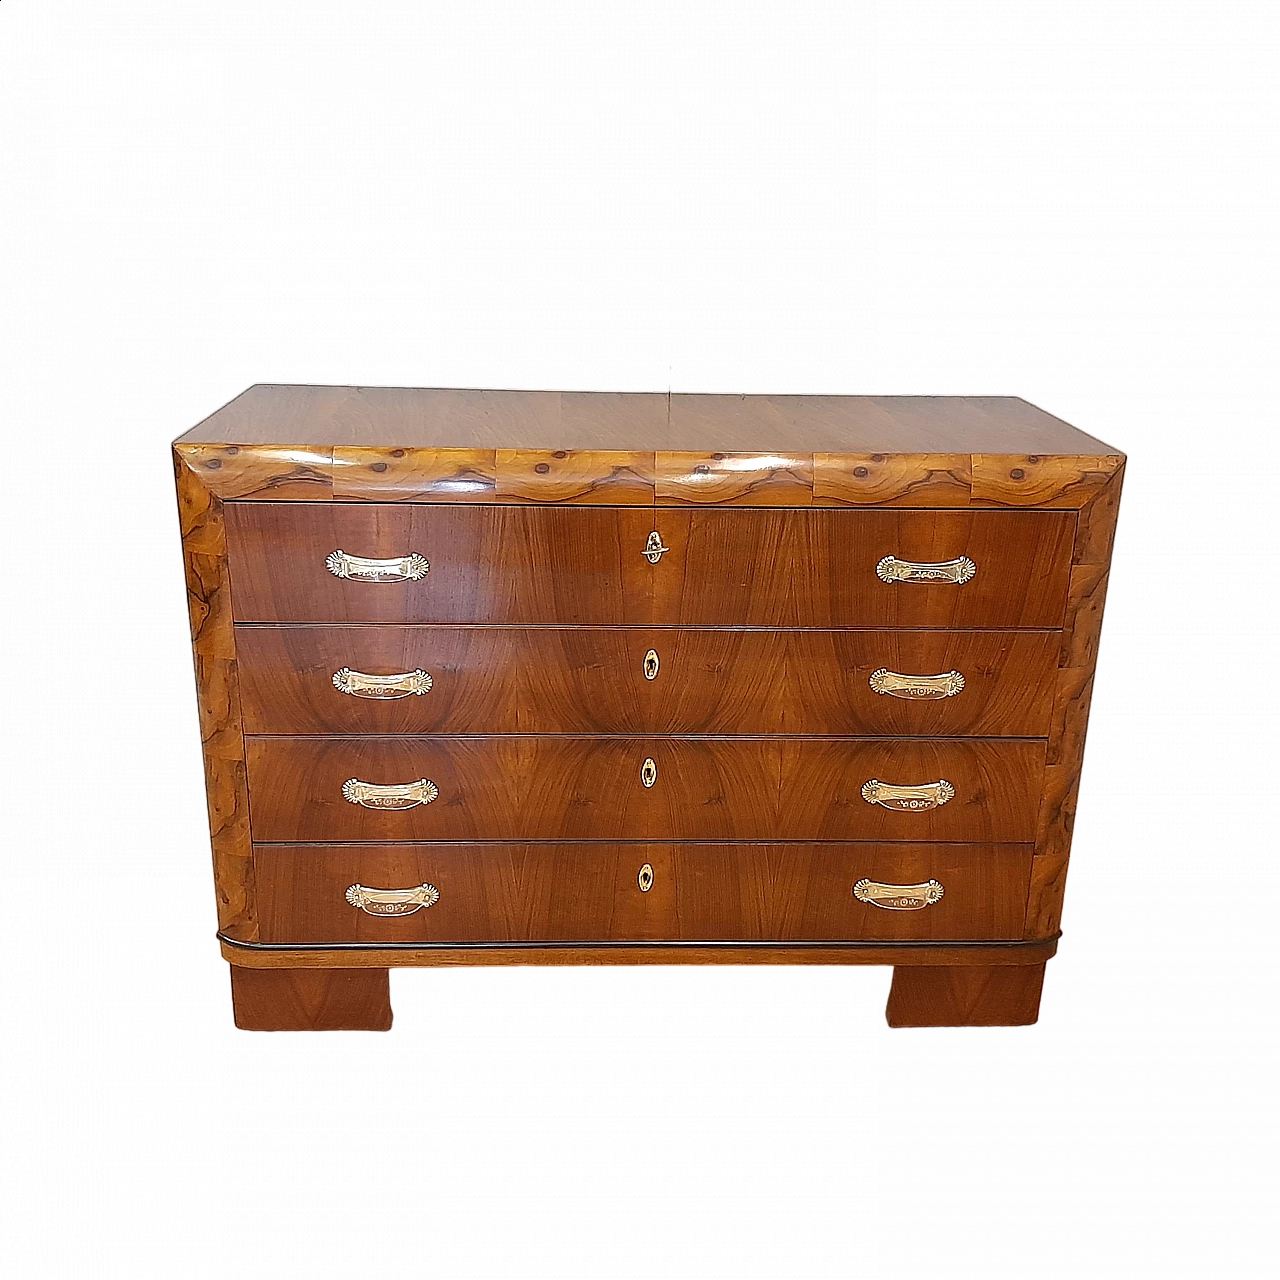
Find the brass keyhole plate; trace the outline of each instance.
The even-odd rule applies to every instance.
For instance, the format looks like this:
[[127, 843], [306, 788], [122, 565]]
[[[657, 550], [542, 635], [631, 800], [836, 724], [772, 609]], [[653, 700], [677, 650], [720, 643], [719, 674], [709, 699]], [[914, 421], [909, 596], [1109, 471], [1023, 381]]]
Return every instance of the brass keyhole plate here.
[[654, 878], [654, 872], [651, 864], [646, 862], [640, 869], [637, 878], [638, 885], [641, 892], [645, 893], [649, 892], [652, 887]]

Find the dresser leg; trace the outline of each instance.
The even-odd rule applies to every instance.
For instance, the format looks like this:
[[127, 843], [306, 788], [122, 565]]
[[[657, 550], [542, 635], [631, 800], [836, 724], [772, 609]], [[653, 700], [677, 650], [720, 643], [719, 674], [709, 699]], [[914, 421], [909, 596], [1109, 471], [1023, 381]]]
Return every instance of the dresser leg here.
[[393, 1023], [389, 995], [389, 970], [373, 968], [348, 969], [290, 968], [257, 969], [231, 965], [231, 982], [235, 1024], [240, 1029], [259, 1031], [309, 1030], [389, 1030]]
[[1045, 965], [978, 966], [895, 966], [886, 1013], [890, 1027], [1018, 1026], [1037, 1022]]

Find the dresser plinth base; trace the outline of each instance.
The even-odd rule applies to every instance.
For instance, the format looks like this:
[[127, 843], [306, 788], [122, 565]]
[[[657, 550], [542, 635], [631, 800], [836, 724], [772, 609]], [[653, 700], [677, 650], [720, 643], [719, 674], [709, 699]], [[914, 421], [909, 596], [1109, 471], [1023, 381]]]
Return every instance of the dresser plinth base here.
[[886, 1013], [890, 1027], [1022, 1026], [1037, 1022], [1045, 968], [1044, 962], [1030, 965], [973, 965], [895, 966]]
[[326, 1030], [390, 1030], [393, 1017], [389, 997], [389, 971], [385, 968], [282, 968], [260, 969], [231, 965], [231, 981], [235, 1024], [240, 1029], [258, 1031]]

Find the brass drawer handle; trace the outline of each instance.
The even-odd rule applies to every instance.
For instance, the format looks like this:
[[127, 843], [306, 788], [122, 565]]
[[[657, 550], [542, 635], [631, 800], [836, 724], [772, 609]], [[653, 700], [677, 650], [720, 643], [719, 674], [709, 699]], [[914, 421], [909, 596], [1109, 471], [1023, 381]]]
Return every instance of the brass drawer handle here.
[[877, 576], [886, 583], [904, 582], [927, 583], [944, 582], [958, 584], [966, 583], [973, 578], [977, 570], [976, 563], [965, 555], [949, 561], [930, 563], [909, 562], [890, 555], [881, 559], [876, 566]]
[[654, 649], [650, 649], [645, 655], [643, 663], [643, 673], [646, 679], [651, 681], [655, 679], [659, 671], [660, 663], [659, 655]]
[[870, 804], [878, 804], [888, 809], [900, 811], [918, 811], [931, 809], [942, 806], [955, 796], [954, 787], [945, 780], [913, 786], [892, 785], [872, 778], [862, 787], [862, 797]]
[[342, 795], [348, 802], [372, 809], [401, 810], [432, 803], [439, 796], [439, 790], [433, 782], [424, 778], [410, 783], [382, 785], [370, 783], [352, 778], [343, 783]]
[[404, 916], [432, 906], [439, 900], [440, 894], [436, 887], [428, 883], [409, 889], [374, 889], [357, 883], [349, 886], [345, 892], [345, 899], [353, 907], [375, 916]]
[[661, 555], [671, 549], [663, 544], [660, 533], [655, 529], [648, 537], [643, 554], [650, 563], [657, 565]]
[[941, 883], [932, 879], [924, 883], [909, 885], [896, 885], [877, 882], [864, 878], [853, 885], [853, 894], [858, 901], [882, 908], [894, 910], [920, 910], [941, 900], [944, 895], [944, 889]]
[[965, 677], [956, 670], [936, 675], [905, 675], [882, 668], [872, 673], [869, 679], [870, 688], [878, 694], [888, 695], [911, 700], [934, 700], [954, 696], [965, 688]]
[[338, 578], [374, 583], [413, 581], [421, 580], [429, 571], [429, 562], [417, 552], [404, 556], [385, 559], [366, 558], [352, 555], [341, 550], [335, 550], [328, 555], [325, 562], [328, 570]]
[[430, 674], [420, 669], [411, 672], [387, 675], [371, 675], [343, 667], [332, 676], [333, 686], [340, 692], [353, 696], [370, 699], [395, 699], [416, 695], [420, 696], [430, 691], [434, 682]]
[[643, 763], [640, 774], [642, 785], [646, 788], [651, 788], [656, 784], [658, 774], [656, 762], [651, 758], [646, 758]]

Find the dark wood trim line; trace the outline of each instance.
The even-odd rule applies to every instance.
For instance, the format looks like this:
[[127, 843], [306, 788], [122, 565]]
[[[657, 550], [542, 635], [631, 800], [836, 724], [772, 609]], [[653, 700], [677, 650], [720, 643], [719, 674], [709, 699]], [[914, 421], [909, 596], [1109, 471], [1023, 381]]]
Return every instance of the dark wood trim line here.
[[219, 931], [216, 937], [225, 945], [239, 949], [265, 952], [294, 951], [317, 952], [414, 951], [628, 950], [742, 949], [763, 950], [797, 949], [848, 950], [912, 950], [946, 948], [1042, 949], [1049, 943], [1055, 944], [1062, 937], [1060, 932], [1047, 939], [1020, 940], [838, 941], [802, 941], [774, 942], [681, 940], [656, 942], [638, 941], [565, 942], [561, 941], [506, 941], [460, 943], [386, 942], [302, 943], [242, 942]]

